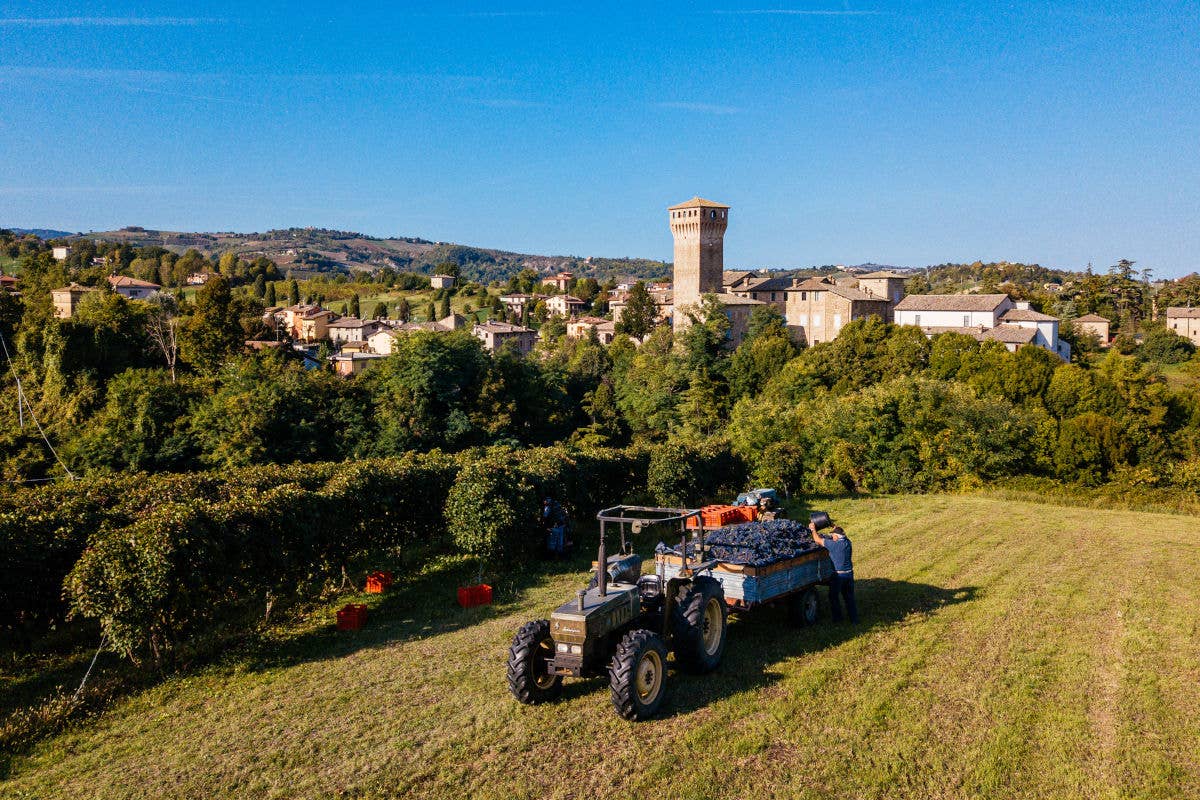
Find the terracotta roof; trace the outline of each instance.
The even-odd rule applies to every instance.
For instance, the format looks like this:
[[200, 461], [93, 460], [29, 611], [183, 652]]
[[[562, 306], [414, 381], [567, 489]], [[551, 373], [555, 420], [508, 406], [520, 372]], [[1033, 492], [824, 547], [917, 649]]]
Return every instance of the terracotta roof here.
[[1169, 318], [1200, 318], [1200, 307], [1168, 307], [1166, 310], [1166, 316]]
[[333, 322], [329, 323], [329, 328], [357, 328], [370, 324], [370, 321], [352, 317], [343, 317]]
[[603, 318], [592, 316], [584, 316], [572, 321], [572, 324], [581, 324], [598, 325], [607, 321]]
[[768, 277], [750, 281], [744, 289], [746, 291], [784, 291], [791, 288], [791, 277]]
[[485, 322], [476, 324], [473, 328], [495, 333], [535, 333], [532, 329], [526, 328], [522, 326], [508, 323], [489, 320]]
[[161, 289], [160, 285], [153, 283], [126, 276], [110, 275], [108, 278], [109, 283], [115, 288], [123, 287]]
[[837, 285], [829, 286], [829, 291], [834, 294], [849, 300], [856, 302], [865, 302], [888, 303], [886, 299], [875, 296], [854, 288], [841, 286]]
[[910, 276], [890, 271], [877, 271], [858, 276], [861, 279], [883, 279], [887, 278], [894, 279], [900, 279], [907, 280]]
[[822, 278], [816, 277], [812, 277], [796, 285], [788, 287], [790, 291], [798, 291], [802, 290], [813, 291], [829, 291], [836, 285]]
[[1028, 309], [1010, 309], [1000, 318], [1005, 321], [1032, 321], [1039, 322], [1058, 321], [1058, 318]]
[[927, 311], [993, 311], [1009, 297], [1005, 294], [934, 295], [908, 295], [897, 304], [896, 310]]
[[1004, 343], [1019, 344], [1031, 343], [1037, 334], [1037, 330], [1033, 328], [1028, 328], [1012, 325], [1001, 324], [993, 328], [988, 329], [976, 337], [983, 341], [992, 340]]
[[1076, 322], [1093, 323], [1110, 323], [1110, 320], [1102, 316], [1095, 314], [1089, 314], [1084, 316], [1080, 317], [1075, 320]]
[[701, 198], [697, 196], [689, 200], [676, 205], [670, 206], [668, 210], [676, 210], [688, 208], [711, 208], [726, 209], [730, 208], [729, 206]]

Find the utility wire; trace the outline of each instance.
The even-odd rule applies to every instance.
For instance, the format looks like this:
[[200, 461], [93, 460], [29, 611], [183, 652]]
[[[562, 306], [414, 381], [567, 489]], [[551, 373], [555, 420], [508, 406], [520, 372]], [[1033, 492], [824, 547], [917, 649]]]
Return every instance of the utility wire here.
[[18, 406], [20, 422], [23, 428], [23, 413], [21, 409], [22, 401], [28, 409], [30, 418], [37, 428], [47, 447], [58, 463], [64, 470], [71, 480], [77, 480], [77, 477], [68, 467], [56, 451], [36, 417], [32, 405], [24, 394], [19, 375], [16, 370], [2, 333], [0, 333], [0, 347], [2, 347], [10, 370], [18, 387]]

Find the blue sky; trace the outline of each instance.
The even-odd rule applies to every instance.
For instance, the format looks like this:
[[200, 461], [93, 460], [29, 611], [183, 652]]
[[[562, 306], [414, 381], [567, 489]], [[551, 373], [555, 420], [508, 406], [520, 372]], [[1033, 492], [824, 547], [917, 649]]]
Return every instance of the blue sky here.
[[1006, 258], [1074, 269], [1128, 257], [1164, 276], [1200, 270], [1200, 3], [999, 3], [724, 0], [684, 3], [485, 4], [15, 3], [0, 1], [0, 225], [88, 230], [136, 224], [152, 228], [244, 231], [311, 225], [461, 242], [536, 253], [671, 258], [666, 206], [698, 194], [733, 206], [725, 249], [729, 267], [874, 262], [904, 265]]

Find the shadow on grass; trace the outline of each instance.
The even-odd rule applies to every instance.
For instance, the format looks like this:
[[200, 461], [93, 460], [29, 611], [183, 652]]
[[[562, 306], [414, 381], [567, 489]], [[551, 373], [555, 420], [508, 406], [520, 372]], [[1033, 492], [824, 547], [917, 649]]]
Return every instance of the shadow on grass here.
[[[789, 624], [784, 607], [763, 607], [731, 616], [723, 662], [715, 672], [704, 675], [692, 675], [674, 669], [671, 673], [666, 701], [658, 717], [667, 718], [690, 713], [732, 696], [766, 687], [782, 678], [771, 666], [792, 658], [798, 658], [833, 647], [870, 632], [897, 624], [913, 614], [932, 614], [947, 606], [972, 601], [979, 591], [973, 586], [948, 589], [925, 584], [879, 578], [856, 580], [856, 595], [862, 620], [857, 625], [831, 622], [826, 589], [820, 588], [821, 609], [819, 621], [811, 627], [797, 628]], [[568, 681], [564, 687], [563, 699], [601, 692], [607, 695], [607, 680], [597, 678], [580, 681]]]
[[790, 658], [798, 658], [836, 646], [874, 630], [892, 626], [915, 614], [932, 614], [945, 607], [974, 600], [979, 590], [972, 586], [951, 589], [925, 584], [879, 578], [867, 578], [855, 581], [855, 592], [861, 620], [858, 624], [831, 622], [827, 589], [820, 587], [820, 617], [815, 625], [803, 628], [790, 626], [784, 607], [766, 607], [740, 613], [731, 619], [723, 662], [713, 674], [696, 676], [675, 672], [663, 717], [692, 712], [725, 698], [769, 685], [783, 677], [769, 667]]

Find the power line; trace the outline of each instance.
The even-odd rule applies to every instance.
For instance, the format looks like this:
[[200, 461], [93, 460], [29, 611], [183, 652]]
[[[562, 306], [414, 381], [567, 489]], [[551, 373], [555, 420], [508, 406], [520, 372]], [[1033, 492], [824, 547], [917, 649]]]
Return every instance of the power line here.
[[40, 423], [37, 419], [32, 405], [24, 394], [20, 378], [15, 368], [4, 337], [0, 332], [0, 345], [3, 349], [10, 371], [16, 383], [18, 391], [18, 406], [20, 426], [24, 428], [24, 417], [22, 409], [22, 404], [28, 408], [30, 418], [34, 423], [47, 447], [71, 480], [77, 480], [77, 476], [72, 472], [59, 455], [51, 443]]

